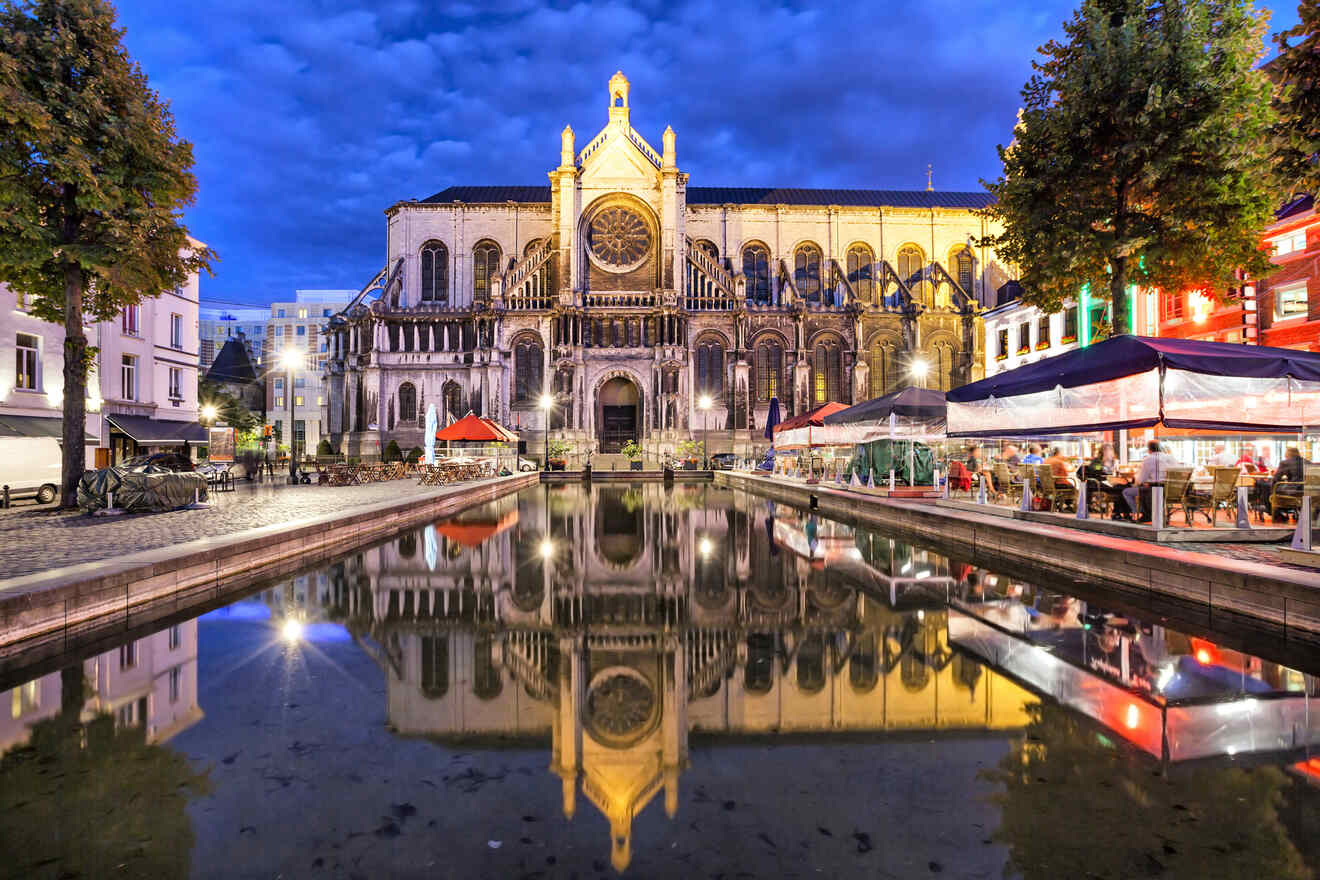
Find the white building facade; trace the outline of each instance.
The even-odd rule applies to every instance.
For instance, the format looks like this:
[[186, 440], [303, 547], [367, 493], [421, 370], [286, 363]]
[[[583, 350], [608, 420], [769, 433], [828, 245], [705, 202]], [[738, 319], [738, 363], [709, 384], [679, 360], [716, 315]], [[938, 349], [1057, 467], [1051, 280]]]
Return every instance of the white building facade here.
[[[264, 363], [254, 363], [265, 377], [267, 422], [275, 427], [283, 446], [293, 442], [296, 454], [313, 453], [324, 433], [326, 397], [323, 374], [328, 354], [328, 338], [324, 330], [331, 316], [344, 309], [358, 292], [354, 290], [297, 290], [293, 302], [273, 302], [266, 316]], [[296, 353], [298, 366], [293, 370], [291, 385], [286, 353]]]
[[[785, 415], [804, 412], [828, 401], [855, 402], [904, 387], [916, 361], [924, 361], [930, 387], [948, 388], [981, 377], [984, 363], [980, 304], [1010, 276], [980, 240], [994, 229], [980, 212], [989, 202], [985, 193], [691, 187], [677, 160], [675, 133], [666, 128], [658, 152], [630, 125], [629, 81], [619, 72], [609, 82], [608, 124], [582, 148], [568, 127], [548, 186], [453, 186], [421, 201], [400, 201], [387, 210], [387, 265], [331, 326], [328, 398], [329, 431], [350, 455], [373, 454], [392, 438], [404, 449], [420, 444], [425, 410], [433, 402], [445, 420], [471, 410], [520, 429], [534, 450], [546, 428], [581, 452], [617, 452], [627, 440], [637, 440], [651, 456], [671, 453], [682, 439], [705, 437], [711, 451], [744, 450], [759, 444], [772, 397]], [[544, 392], [555, 399], [549, 415], [537, 405]]]

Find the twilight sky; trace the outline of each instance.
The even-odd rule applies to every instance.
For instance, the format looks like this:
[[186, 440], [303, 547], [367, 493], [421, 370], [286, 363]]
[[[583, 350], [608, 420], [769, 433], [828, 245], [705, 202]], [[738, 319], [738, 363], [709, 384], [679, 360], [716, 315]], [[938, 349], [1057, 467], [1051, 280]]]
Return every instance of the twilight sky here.
[[[697, 186], [748, 185], [921, 189], [931, 162], [937, 190], [975, 190], [999, 172], [995, 146], [1007, 139], [1036, 47], [1059, 34], [1076, 0], [910, 0], [779, 5], [743, 0], [706, 4], [649, 0], [629, 5], [497, 0], [432, 4], [410, 0], [212, 0], [199, 6], [162, 0], [120, 0], [127, 46], [172, 108], [181, 136], [194, 142], [200, 193], [187, 219], [192, 233], [220, 252], [215, 278], [202, 277], [202, 300], [264, 304], [303, 288], [360, 288], [384, 263], [384, 209], [397, 200], [426, 197], [452, 184], [548, 184], [546, 173], [558, 163], [559, 131], [571, 123], [582, 147], [606, 122], [606, 80], [619, 68], [629, 77], [633, 126], [658, 149], [665, 124], [676, 129], [679, 165]], [[1296, 23], [1296, 0], [1257, 3], [1274, 10], [1271, 31]]]

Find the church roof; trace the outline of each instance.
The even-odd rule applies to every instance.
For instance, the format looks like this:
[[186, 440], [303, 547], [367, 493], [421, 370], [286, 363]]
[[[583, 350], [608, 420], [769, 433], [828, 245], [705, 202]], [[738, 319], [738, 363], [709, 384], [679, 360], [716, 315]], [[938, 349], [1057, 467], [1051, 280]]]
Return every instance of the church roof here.
[[[835, 205], [844, 206], [977, 209], [987, 208], [994, 200], [989, 193], [924, 190], [905, 191], [901, 190], [826, 189], [758, 187], [688, 187], [686, 191], [688, 205], [751, 204], [773, 205], [777, 204], [822, 206]], [[451, 186], [421, 201], [425, 203], [446, 203], [456, 201], [468, 203], [501, 203], [548, 204], [551, 200], [550, 186]]]
[[237, 339], [229, 339], [222, 347], [205, 377], [207, 381], [218, 383], [229, 383], [248, 384], [256, 381], [256, 374], [244, 345]]

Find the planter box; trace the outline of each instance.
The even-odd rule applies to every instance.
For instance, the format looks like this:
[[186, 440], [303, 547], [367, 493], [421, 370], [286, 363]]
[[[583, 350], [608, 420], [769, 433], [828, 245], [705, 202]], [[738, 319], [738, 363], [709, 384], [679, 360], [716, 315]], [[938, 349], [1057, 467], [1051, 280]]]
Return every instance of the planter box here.
[[634, 460], [630, 462], [630, 470], [635, 471], [641, 471], [643, 468], [643, 462], [640, 460]]

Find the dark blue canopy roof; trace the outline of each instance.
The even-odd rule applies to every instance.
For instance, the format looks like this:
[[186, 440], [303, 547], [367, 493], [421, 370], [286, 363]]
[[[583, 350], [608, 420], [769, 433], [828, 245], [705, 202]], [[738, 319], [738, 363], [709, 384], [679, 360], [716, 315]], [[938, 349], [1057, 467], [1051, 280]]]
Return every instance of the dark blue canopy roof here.
[[900, 418], [924, 420], [945, 419], [946, 413], [945, 393], [939, 391], [912, 387], [908, 387], [887, 395], [862, 402], [839, 412], [826, 416], [823, 421], [827, 425], [846, 424], [887, 420], [892, 412]]
[[1291, 378], [1320, 382], [1320, 353], [1260, 346], [1169, 338], [1159, 338], [1122, 335], [948, 391], [947, 399], [952, 402], [967, 402], [1047, 391], [1058, 387], [1071, 388], [1108, 381], [1149, 371], [1163, 365], [1169, 368], [1211, 375], [1252, 378]]

